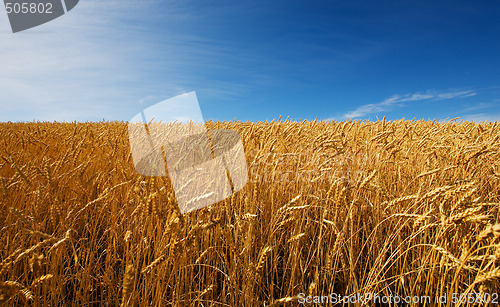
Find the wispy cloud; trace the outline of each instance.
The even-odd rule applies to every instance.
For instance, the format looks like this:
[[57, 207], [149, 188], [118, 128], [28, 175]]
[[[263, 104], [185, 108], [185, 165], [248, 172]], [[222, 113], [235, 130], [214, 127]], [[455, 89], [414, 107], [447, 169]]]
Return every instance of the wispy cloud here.
[[429, 100], [438, 100], [469, 97], [477, 95], [474, 91], [470, 90], [460, 91], [449, 90], [451, 91], [442, 92], [428, 91], [424, 94], [420, 93], [416, 93], [403, 95], [394, 95], [380, 102], [376, 103], [368, 104], [357, 107], [357, 108], [342, 115], [336, 119], [342, 120], [359, 118], [378, 113], [390, 111], [397, 107], [403, 106], [405, 102], [411, 102]]
[[493, 122], [497, 121], [500, 122], [500, 114], [479, 113], [478, 113], [476, 114], [470, 114], [460, 117], [464, 120], [478, 122], [476, 123], [485, 122]]
[[465, 97], [471, 97], [476, 95], [478, 94], [474, 92], [469, 90], [470, 91], [465, 91], [451, 92], [441, 93], [436, 96], [437, 99], [450, 99], [460, 97], [464, 98]]
[[489, 109], [493, 109], [497, 106], [500, 101], [499, 99], [498, 102], [496, 101], [486, 103], [484, 102], [480, 102], [472, 104], [465, 104], [461, 110], [461, 114], [473, 112], [475, 111], [476, 112], [479, 110]]
[[[161, 33], [151, 32], [146, 23], [158, 20], [176, 20], [181, 18], [168, 9], [157, 11], [158, 0], [135, 1], [131, 0], [112, 0], [106, 1], [88, 0], [82, 1], [71, 12], [39, 27], [14, 34], [10, 32], [7, 14], [0, 13], [0, 121], [36, 120], [73, 120], [128, 119], [142, 107], [147, 100], [154, 100], [154, 96], [172, 97], [194, 89], [185, 86], [196, 72], [192, 63], [200, 44], [196, 39], [183, 36], [173, 28], [167, 28]], [[188, 41], [196, 41], [190, 47]]]
[[[128, 94], [117, 90], [117, 83], [131, 83], [134, 79], [134, 71], [126, 62], [131, 59], [130, 54], [115, 28], [109, 26], [114, 22], [121, 26], [124, 12], [127, 8], [127, 1], [120, 2], [114, 1], [103, 3], [96, 1], [81, 1], [79, 5], [69, 13], [42, 26], [14, 34], [8, 32], [9, 26], [6, 14], [0, 14], [0, 26], [2, 30], [0, 34], [0, 91], [2, 95], [0, 102], [1, 109], [0, 120], [70, 120], [84, 118], [98, 119], [99, 116], [109, 116], [114, 107], [112, 101], [117, 98], [124, 100]], [[111, 12], [107, 18], [103, 16]]]
[[[0, 121], [49, 120], [127, 120], [142, 108], [183, 93], [196, 90], [200, 95], [202, 105], [209, 100], [219, 103], [222, 98], [228, 99], [239, 98], [272, 81], [273, 77], [247, 67], [258, 67], [261, 55], [254, 55], [250, 49], [239, 46], [237, 42], [209, 35], [199, 29], [199, 24], [207, 23], [203, 11], [193, 11], [194, 2], [186, 6], [184, 1], [143, 0], [139, 2], [132, 0], [83, 0], [70, 13], [38, 27], [14, 34], [10, 32], [7, 15], [0, 13]], [[244, 81], [234, 81], [239, 78]]]

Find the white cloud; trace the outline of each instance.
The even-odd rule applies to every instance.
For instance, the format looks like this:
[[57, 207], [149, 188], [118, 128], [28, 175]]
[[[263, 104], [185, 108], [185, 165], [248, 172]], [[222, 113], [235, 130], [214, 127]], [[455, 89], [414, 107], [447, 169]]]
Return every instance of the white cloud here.
[[[38, 27], [14, 34], [10, 30], [7, 15], [4, 10], [0, 8], [0, 121], [36, 120], [79, 120], [126, 119], [140, 108], [139, 101], [146, 96], [159, 94], [174, 96], [185, 90], [182, 86], [182, 81], [186, 79], [187, 70], [183, 65], [184, 54], [179, 51], [179, 36], [175, 36], [174, 29], [164, 31], [165, 41], [151, 40], [151, 34], [143, 24], [157, 17], [153, 5], [159, 1], [151, 0], [134, 1], [130, 0], [110, 0], [104, 1], [88, 0], [82, 1], [72, 10], [59, 18]], [[158, 75], [160, 70], [162, 78], [152, 78], [152, 70]], [[162, 11], [162, 17], [166, 18], [170, 12]], [[167, 49], [158, 47], [170, 43]]]
[[434, 97], [433, 95], [425, 94], [415, 94], [411, 95], [407, 95], [400, 99], [398, 102], [412, 101], [423, 100], [429, 99]]
[[470, 90], [467, 91], [454, 91], [443, 93], [438, 94], [436, 98], [441, 99], [450, 99], [458, 97], [469, 97], [477, 95], [478, 94]]
[[393, 105], [398, 103], [401, 96], [395, 95], [379, 103], [363, 105], [359, 107], [354, 110], [344, 114], [341, 119], [356, 118], [361, 117], [367, 115], [379, 112], [381, 112], [388, 109]]
[[471, 114], [465, 115], [461, 117], [464, 120], [469, 121], [473, 121], [479, 123], [484, 121], [489, 122], [493, 122], [497, 121], [500, 122], [500, 114], [479, 113], [478, 113], [476, 114]]
[[424, 100], [437, 99], [441, 100], [445, 99], [460, 98], [470, 97], [476, 95], [475, 91], [468, 90], [466, 91], [454, 91], [440, 92], [428, 91], [424, 94], [418, 93], [402, 95], [394, 95], [378, 103], [368, 104], [360, 106], [357, 108], [344, 114], [337, 119], [342, 120], [359, 118], [376, 113], [387, 112], [394, 108], [403, 106], [404, 102], [420, 101]]
[[486, 109], [492, 109], [498, 105], [495, 101], [491, 103], [479, 102], [477, 102], [473, 104], [465, 104], [461, 111], [463, 113], [469, 113], [475, 111]]

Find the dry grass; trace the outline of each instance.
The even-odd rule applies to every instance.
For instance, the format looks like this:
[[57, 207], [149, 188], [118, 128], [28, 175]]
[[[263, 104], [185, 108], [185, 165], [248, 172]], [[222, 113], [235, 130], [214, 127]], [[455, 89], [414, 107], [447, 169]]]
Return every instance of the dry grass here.
[[208, 128], [233, 129], [241, 133], [247, 157], [250, 179], [244, 189], [223, 202], [185, 215], [180, 215], [169, 179], [144, 177], [135, 172], [129, 148], [126, 124], [116, 122], [94, 123], [0, 123], [0, 302], [10, 305], [55, 306], [109, 305], [116, 306], [233, 306], [296, 305], [299, 293], [315, 295], [370, 293], [434, 297], [450, 293], [500, 292], [500, 222], [499, 218], [500, 148], [500, 125], [487, 123], [400, 121], [388, 122], [384, 120], [374, 122], [236, 122], [207, 122]]

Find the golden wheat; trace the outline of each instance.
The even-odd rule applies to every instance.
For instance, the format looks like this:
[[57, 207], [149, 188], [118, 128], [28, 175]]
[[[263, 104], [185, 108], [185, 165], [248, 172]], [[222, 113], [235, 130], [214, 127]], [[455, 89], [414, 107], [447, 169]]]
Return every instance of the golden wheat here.
[[[500, 244], [500, 125], [493, 123], [478, 124], [454, 119], [448, 122], [396, 120], [330, 122], [317, 120], [297, 122], [288, 118], [262, 122], [206, 122], [207, 129], [234, 129], [241, 135], [247, 160], [248, 182], [244, 188], [227, 199], [197, 211], [181, 214], [169, 177], [140, 176], [135, 170], [129, 143], [127, 123], [118, 122], [64, 123], [0, 123], [0, 186], [0, 301], [7, 305], [58, 306], [106, 305], [119, 306], [296, 306], [300, 293], [311, 295], [354, 295], [366, 293], [406, 296], [440, 296], [451, 293], [499, 293]], [[194, 179], [181, 188], [189, 189]]]

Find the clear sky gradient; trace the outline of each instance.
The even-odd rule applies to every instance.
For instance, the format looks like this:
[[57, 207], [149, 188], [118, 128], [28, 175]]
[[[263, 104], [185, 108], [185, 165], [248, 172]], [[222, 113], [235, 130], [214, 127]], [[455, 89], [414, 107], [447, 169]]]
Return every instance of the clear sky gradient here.
[[62, 121], [129, 120], [143, 108], [179, 94], [196, 91], [205, 120], [270, 120], [278, 117], [298, 119], [374, 119], [385, 116], [389, 119], [442, 119], [458, 117], [469, 120], [488, 121], [500, 120], [500, 1], [400, 1], [324, 1], [168, 0], [82, 0], [73, 10], [60, 18], [35, 28], [12, 34], [4, 6], [0, 6], [0, 121], [28, 121], [35, 120]]

